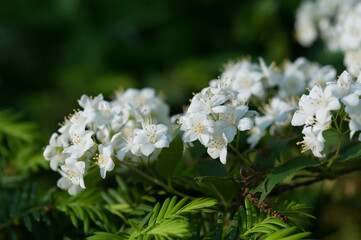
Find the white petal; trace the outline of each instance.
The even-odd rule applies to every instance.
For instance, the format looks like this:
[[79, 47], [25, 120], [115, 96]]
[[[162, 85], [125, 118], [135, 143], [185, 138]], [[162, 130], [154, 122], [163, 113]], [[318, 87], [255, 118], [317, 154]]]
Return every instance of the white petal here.
[[223, 148], [222, 148], [220, 156], [220, 160], [222, 164], [226, 164], [227, 150], [227, 148], [225, 147]]
[[253, 128], [254, 124], [252, 120], [253, 119], [247, 118], [242, 118], [239, 122], [237, 126], [240, 131], [242, 131], [249, 130]]
[[141, 151], [145, 156], [149, 156], [155, 149], [154, 145], [152, 144], [143, 144], [145, 145], [141, 145], [140, 150], [141, 148]]

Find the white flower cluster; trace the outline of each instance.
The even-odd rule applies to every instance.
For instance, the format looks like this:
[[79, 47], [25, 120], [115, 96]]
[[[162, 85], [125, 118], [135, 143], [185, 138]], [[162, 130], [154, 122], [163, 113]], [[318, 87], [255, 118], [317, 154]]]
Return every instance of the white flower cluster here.
[[130, 89], [124, 92], [118, 92], [114, 101], [105, 101], [101, 94], [94, 98], [83, 95], [78, 102], [82, 109], [75, 110], [73, 114], [69, 116], [61, 126], [59, 130], [51, 136], [50, 143], [45, 149], [44, 154], [44, 158], [49, 161], [51, 169], [60, 173], [62, 177], [58, 180], [58, 187], [68, 190], [69, 194], [74, 195], [85, 188], [83, 177], [91, 167], [98, 167], [102, 178], [106, 178], [106, 173], [113, 170], [115, 164], [114, 159], [122, 160], [127, 157], [135, 161], [140, 159], [149, 160], [155, 159], [163, 147], [168, 147], [171, 140], [169, 124], [169, 108], [160, 97], [158, 97], [153, 89], [147, 88], [142, 90]]
[[180, 128], [183, 132], [183, 141], [189, 143], [198, 140], [207, 148], [207, 152], [213, 159], [220, 158], [220, 161], [224, 164], [226, 163], [227, 153], [227, 145], [234, 140], [238, 130], [241, 131], [249, 130], [253, 127], [254, 123], [253, 119], [257, 113], [254, 111], [250, 111], [247, 105], [243, 103], [240, 103], [239, 99], [244, 99], [243, 94], [239, 92], [230, 90], [224, 87], [220, 81], [218, 87], [209, 87], [205, 88], [199, 93], [195, 94], [186, 113], [181, 118], [180, 116], [178, 123], [182, 126]]
[[[333, 82], [336, 78], [336, 70], [331, 66], [322, 66], [316, 63], [311, 63], [306, 59], [301, 57], [292, 62], [286, 61], [281, 68], [277, 68], [274, 64], [267, 66], [261, 57], [259, 63], [253, 63], [248, 59], [244, 59], [238, 62], [228, 64], [218, 80], [214, 80], [210, 82], [211, 86], [215, 87], [220, 83], [223, 88], [241, 93], [238, 96], [238, 102], [242, 104], [255, 101], [261, 116], [255, 119], [255, 126], [250, 130], [251, 134], [247, 141], [253, 149], [266, 133], [266, 129], [270, 128], [269, 133], [273, 135], [282, 130], [284, 126], [289, 125], [294, 111], [296, 103], [295, 99], [301, 95], [305, 91], [307, 87], [313, 87], [316, 83], [325, 87], [327, 82]], [[264, 100], [269, 97], [267, 104], [258, 102]]]
[[[361, 82], [357, 80], [352, 79], [351, 75], [345, 70], [341, 75], [338, 80], [334, 82], [330, 82], [324, 87], [317, 84], [311, 89], [308, 95], [304, 94], [299, 100], [298, 109], [294, 114], [292, 120], [292, 126], [304, 126], [302, 132], [304, 135], [303, 141], [297, 144], [302, 144], [303, 152], [309, 150], [317, 157], [321, 158], [326, 156], [320, 152], [323, 152], [325, 140], [322, 134], [324, 130], [329, 129], [333, 117], [331, 113], [332, 110], [339, 110], [344, 105], [345, 112], [349, 115], [350, 119], [349, 123], [350, 133], [350, 138], [352, 138], [356, 131], [361, 131], [361, 102], [360, 98], [361, 94]], [[358, 139], [361, 141], [361, 134]]]
[[341, 51], [345, 54], [344, 59], [344, 63], [350, 73], [354, 76], [359, 76], [361, 65], [361, 0], [315, 0], [313, 1], [303, 1], [298, 11], [297, 9], [295, 26], [296, 32], [296, 37], [300, 44], [306, 47], [310, 46], [317, 38], [319, 34], [321, 38], [326, 44], [329, 50], [333, 52]]

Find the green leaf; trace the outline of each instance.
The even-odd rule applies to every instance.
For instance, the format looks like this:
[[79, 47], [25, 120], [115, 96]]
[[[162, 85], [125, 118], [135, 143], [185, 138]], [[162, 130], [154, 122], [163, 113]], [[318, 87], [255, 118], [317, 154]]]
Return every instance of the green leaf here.
[[321, 164], [320, 162], [307, 158], [303, 156], [299, 156], [280, 166], [273, 170], [269, 176], [258, 186], [252, 191], [253, 193], [257, 192], [261, 192], [261, 196], [259, 202], [259, 204], [261, 204], [265, 198], [273, 189], [277, 184], [293, 173], [299, 170], [309, 167], [313, 166], [317, 166]]
[[217, 225], [217, 229], [215, 237], [215, 240], [220, 240], [222, 239], [223, 229], [223, 220], [221, 215], [218, 216]]
[[[195, 212], [201, 211], [205, 212], [209, 212], [209, 209], [217, 204], [217, 201], [213, 199], [209, 198], [197, 198], [192, 201], [177, 211], [176, 214], [197, 213]], [[176, 205], [175, 209], [177, 207]]]
[[121, 236], [112, 233], [104, 232], [95, 232], [95, 235], [87, 238], [89, 240], [123, 240], [128, 239], [127, 235], [123, 233]]
[[165, 238], [170, 237], [183, 238], [191, 235], [191, 233], [189, 230], [189, 223], [185, 221], [180, 220], [176, 220], [170, 219], [171, 220], [163, 221], [146, 233], [147, 234], [162, 236], [167, 237]]
[[174, 175], [178, 165], [181, 162], [183, 154], [183, 142], [180, 136], [178, 134], [170, 144], [169, 148], [163, 148], [158, 158], [156, 165], [156, 169], [164, 178], [169, 179]]
[[165, 213], [168, 207], [170, 200], [171, 199], [167, 198], [162, 205], [162, 206], [157, 217], [156, 222], [157, 223], [161, 221], [162, 220]]
[[227, 206], [230, 202], [230, 200], [238, 194], [238, 192], [234, 182], [229, 178], [216, 177], [210, 176], [207, 176], [203, 177], [196, 177], [195, 180], [198, 185], [199, 186], [201, 191], [212, 197], [214, 197], [220, 199], [223, 203], [223, 204]]
[[25, 226], [30, 233], [32, 230], [32, 225], [30, 217], [27, 215], [26, 214], [23, 218], [23, 219]]
[[228, 235], [227, 236], [226, 240], [234, 240], [236, 236], [238, 228], [237, 229], [238, 223], [239, 214], [237, 212], [234, 216], [233, 221], [232, 219], [232, 224], [231, 229]]
[[358, 143], [347, 150], [340, 155], [336, 162], [340, 162], [339, 163], [347, 161], [354, 158], [359, 157], [361, 156], [361, 143]]
[[286, 145], [291, 141], [299, 137], [299, 135], [293, 137], [284, 139], [274, 139], [274, 138], [269, 141], [269, 146], [270, 146], [272, 150], [272, 155], [273, 153], [274, 157], [280, 161], [281, 161], [281, 153], [284, 148], [285, 150]]

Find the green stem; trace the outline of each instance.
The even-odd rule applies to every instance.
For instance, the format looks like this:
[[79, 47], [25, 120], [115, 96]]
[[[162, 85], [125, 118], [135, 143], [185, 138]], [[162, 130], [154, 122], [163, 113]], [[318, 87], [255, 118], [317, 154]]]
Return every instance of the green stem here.
[[166, 184], [158, 179], [156, 179], [149, 175], [145, 173], [139, 169], [129, 164], [124, 161], [120, 161], [121, 165], [122, 164], [131, 170], [142, 176], [148, 180], [162, 187], [167, 191], [175, 194], [182, 197], [186, 197], [190, 199], [196, 199], [193, 197], [188, 195], [171, 188]]
[[[330, 169], [334, 163], [334, 161], [338, 158], [341, 146], [341, 136], [345, 133], [342, 133], [342, 127], [344, 120], [344, 114], [343, 116], [344, 111], [344, 107], [343, 106], [339, 112], [337, 112], [336, 116], [333, 120], [334, 123], [337, 131], [338, 139], [337, 149], [335, 155], [331, 158], [328, 160], [327, 169], [330, 170]], [[339, 127], [337, 123], [337, 118], [340, 117], [340, 122]]]
[[233, 145], [229, 144], [228, 145], [236, 154], [246, 165], [251, 166], [252, 166], [252, 162], [240, 153]]
[[237, 133], [236, 144], [236, 148], [238, 151], [239, 147], [239, 140], [240, 136], [240, 132], [237, 128]]
[[330, 159], [329, 160], [328, 165], [327, 163], [327, 167], [329, 170], [332, 166], [334, 162], [338, 157], [340, 151], [341, 143], [341, 136], [339, 133], [338, 138], [338, 143], [336, 152], [334, 156]]

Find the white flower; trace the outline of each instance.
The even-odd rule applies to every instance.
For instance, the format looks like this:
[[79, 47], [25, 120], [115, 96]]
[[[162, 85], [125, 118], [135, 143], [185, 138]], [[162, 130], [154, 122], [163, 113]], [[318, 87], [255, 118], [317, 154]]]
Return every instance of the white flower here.
[[288, 103], [284, 101], [280, 98], [279, 97], [275, 97], [271, 99], [270, 103], [264, 106], [264, 110], [263, 112], [265, 117], [266, 117], [274, 122], [285, 122], [288, 120], [289, 116], [289, 112], [291, 112], [294, 108]]
[[181, 124], [181, 130], [184, 131], [183, 137], [183, 141], [186, 142], [192, 142], [198, 139], [203, 145], [205, 145], [209, 143], [210, 137], [214, 130], [214, 121], [208, 119], [207, 114], [201, 112], [199, 113], [195, 113], [184, 116], [179, 119], [179, 123]]
[[111, 144], [113, 148], [116, 152], [117, 154], [117, 159], [122, 160], [126, 157], [132, 158], [134, 160], [142, 155], [142, 153], [140, 150], [140, 144], [134, 142], [134, 129], [130, 128], [125, 128], [122, 130], [123, 131], [116, 134], [112, 137]]
[[84, 131], [89, 124], [93, 122], [94, 122], [95, 118], [96, 115], [92, 112], [88, 111], [89, 112], [81, 111], [75, 111], [73, 115], [71, 117], [69, 121], [70, 121], [69, 132], [71, 134], [77, 131]]
[[321, 154], [324, 148], [324, 144], [325, 140], [322, 135], [322, 129], [317, 128], [313, 127], [309, 127], [305, 126], [302, 132], [305, 135], [302, 142], [298, 142], [297, 145], [301, 144], [302, 148], [303, 148], [302, 153], [308, 150], [311, 150], [314, 155], [315, 156], [320, 158], [325, 157], [325, 154]]
[[361, 48], [360, 48], [356, 50], [346, 51], [345, 53], [344, 60], [344, 64], [347, 68], [347, 71], [352, 75], [356, 77], [359, 76], [361, 76]]
[[57, 182], [57, 186], [62, 189], [67, 189], [70, 195], [75, 195], [83, 189], [85, 189], [85, 186], [83, 176], [85, 172], [85, 162], [81, 161], [78, 161], [74, 158], [70, 157], [65, 160], [65, 165], [62, 165], [60, 170], [59, 171], [62, 176]]
[[306, 86], [306, 79], [304, 73], [295, 66], [291, 65], [286, 68], [286, 69], [282, 78], [279, 84], [279, 96], [284, 97], [292, 97], [299, 96], [305, 90]]
[[84, 95], [80, 96], [82, 97], [78, 100], [79, 105], [86, 111], [90, 110], [91, 109], [96, 110], [98, 108], [98, 104], [102, 101], [103, 101], [103, 96], [104, 95], [100, 94], [94, 98], [90, 96], [90, 97], [84, 94]]
[[215, 159], [219, 157], [221, 162], [224, 164], [226, 164], [227, 151], [227, 139], [226, 139], [222, 137], [212, 137], [209, 143], [209, 144], [206, 145], [207, 149], [207, 153], [214, 159]]
[[358, 104], [354, 106], [346, 106], [345, 111], [345, 112], [349, 114], [350, 118], [349, 126], [350, 130], [350, 138], [352, 138], [356, 131], [361, 131], [361, 100], [359, 100]]
[[280, 83], [279, 82], [281, 77], [279, 73], [278, 71], [277, 73], [275, 66], [275, 62], [272, 62], [272, 63], [268, 68], [263, 58], [259, 57], [260, 66], [264, 77], [267, 79], [267, 83], [268, 87], [273, 87]]
[[156, 149], [160, 149], [165, 147], [169, 147], [169, 144], [171, 139], [167, 132], [168, 131], [168, 127], [162, 124], [155, 125], [153, 124], [143, 124], [143, 129], [135, 129], [134, 132], [135, 137], [134, 138], [134, 143], [139, 144], [141, 152], [146, 156], [148, 156], [152, 154]]
[[101, 177], [104, 178], [106, 177], [106, 172], [111, 171], [112, 171], [114, 167], [114, 163], [111, 157], [112, 153], [112, 148], [110, 145], [105, 147], [101, 144], [99, 146], [99, 154], [97, 158], [97, 165], [99, 166], [100, 170]]
[[80, 158], [87, 151], [95, 144], [92, 138], [94, 132], [90, 131], [76, 131], [75, 133], [74, 131], [72, 138], [71, 137], [72, 145], [67, 148], [64, 149], [63, 153], [66, 153], [70, 155], [74, 158]]
[[92, 96], [88, 97], [87, 95], [82, 95], [80, 99], [81, 100], [78, 100], [79, 105], [84, 109], [84, 112], [87, 117], [88, 122], [94, 122], [94, 121], [97, 116], [96, 111], [97, 113], [99, 103], [103, 101], [103, 96], [104, 95], [100, 94], [94, 98]]
[[101, 101], [99, 104], [98, 110], [97, 122], [96, 120], [98, 126], [111, 125], [111, 124], [122, 123], [122, 118], [120, 115], [120, 114], [122, 111], [122, 107], [119, 105], [114, 106], [112, 107], [110, 103], [106, 101]]
[[191, 101], [191, 103], [187, 111], [189, 113], [197, 113], [201, 112], [210, 113], [213, 111], [213, 108], [219, 106], [224, 103], [229, 99], [228, 96], [222, 93], [218, 94], [213, 94], [212, 87], [207, 87], [209, 88], [204, 88], [201, 92], [201, 93], [196, 94]]
[[338, 83], [330, 83], [327, 87], [331, 93], [333, 95], [338, 98], [347, 106], [353, 106], [357, 105], [359, 101], [359, 97], [361, 94], [361, 83], [354, 83], [350, 74], [346, 71], [344, 71], [339, 78], [337, 82]]
[[307, 85], [311, 88], [315, 85], [317, 84], [323, 88], [325, 88], [327, 84], [328, 83], [334, 81], [336, 78], [336, 71], [332, 66], [328, 65], [322, 67], [316, 66], [315, 67], [315, 68], [310, 74], [311, 81]]
[[312, 123], [314, 118], [320, 125], [324, 126], [328, 126], [330, 121], [328, 116], [330, 116], [330, 111], [339, 109], [341, 105], [336, 97], [332, 96], [326, 87], [325, 92], [319, 85], [315, 85], [310, 92], [308, 96], [304, 94], [301, 98], [299, 102], [299, 109], [294, 114], [291, 122], [293, 126], [298, 126], [306, 124], [311, 121]]
[[[261, 127], [263, 125], [258, 122], [262, 119], [260, 118], [255, 118], [256, 126], [252, 128], [250, 132], [250, 136], [247, 139], [247, 143], [250, 144], [250, 148], [252, 149], [255, 147], [265, 134], [265, 128]], [[267, 125], [268, 127], [268, 124]]]
[[57, 133], [53, 133], [50, 140], [50, 144], [45, 148], [43, 155], [46, 160], [50, 161], [50, 166], [52, 170], [56, 171], [59, 165], [59, 164], [63, 164], [67, 155], [63, 153], [63, 149], [69, 145], [67, 143], [65, 146], [61, 140], [61, 135], [60, 137]]
[[308, 1], [303, 3], [296, 13], [296, 20], [295, 25], [296, 33], [296, 37], [300, 44], [305, 47], [309, 47], [316, 39], [318, 35], [315, 23], [315, 16], [314, 18], [315, 12], [315, 4], [312, 2]]
[[[169, 116], [169, 107], [163, 100], [163, 99], [156, 95], [155, 90], [150, 88], [145, 88], [141, 90], [130, 88], [124, 92], [120, 91], [116, 92], [116, 100], [112, 103], [119, 104], [125, 108], [123, 108], [124, 120], [128, 119], [127, 116], [133, 116], [134, 110], [135, 109], [145, 116], [149, 115], [152, 119], [153, 123], [161, 123], [167, 125], [170, 123]], [[129, 106], [133, 106], [130, 109]]]
[[357, 4], [354, 9], [354, 10], [350, 12], [346, 12], [341, 16], [340, 17], [341, 21], [338, 23], [337, 27], [339, 28], [340, 34], [340, 44], [342, 49], [346, 51], [347, 50], [351, 50], [359, 48], [361, 43], [361, 4]]

